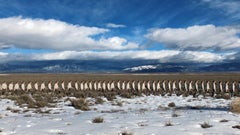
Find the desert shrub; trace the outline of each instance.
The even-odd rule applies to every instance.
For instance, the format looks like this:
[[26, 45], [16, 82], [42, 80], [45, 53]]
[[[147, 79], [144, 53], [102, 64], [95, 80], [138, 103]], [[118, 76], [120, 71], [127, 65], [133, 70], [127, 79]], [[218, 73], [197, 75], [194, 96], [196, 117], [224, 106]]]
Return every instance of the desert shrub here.
[[117, 102], [112, 102], [113, 107], [114, 106], [118, 106], [122, 107], [123, 105], [121, 101], [115, 101]]
[[187, 108], [194, 110], [199, 110], [204, 107], [198, 106], [190, 106]]
[[85, 111], [91, 110], [90, 109], [88, 103], [84, 98], [79, 98], [81, 99], [76, 99], [70, 100], [71, 104], [75, 109], [79, 109]]
[[93, 123], [103, 123], [104, 121], [105, 120], [101, 117], [97, 117], [93, 119], [92, 122]]
[[48, 103], [44, 101], [36, 101], [38, 102], [34, 102], [32, 103], [27, 105], [28, 108], [39, 108], [47, 106]]
[[45, 114], [50, 114], [51, 110], [43, 110], [39, 108], [38, 110], [37, 108], [34, 112], [36, 113]]
[[8, 109], [8, 111], [12, 109], [12, 108], [8, 106], [6, 109], [7, 111]]
[[14, 113], [18, 113], [22, 110], [16, 109], [12, 109], [11, 112]]
[[144, 114], [149, 110], [146, 108], [140, 108], [139, 111], [140, 114]]
[[134, 134], [126, 131], [123, 132], [118, 135], [132, 135]]
[[113, 101], [115, 98], [116, 100], [116, 93], [109, 92], [105, 92], [107, 93], [104, 93], [104, 96], [108, 99], [106, 100]]
[[27, 114], [22, 117], [32, 117], [32, 115], [31, 114]]
[[34, 103], [33, 101], [30, 105], [29, 103], [28, 106], [30, 108], [39, 108], [43, 107], [48, 106], [49, 100], [48, 98], [43, 96], [37, 95], [33, 97], [34, 99]]
[[221, 120], [219, 121], [221, 122], [228, 122], [230, 120], [223, 119]]
[[234, 128], [240, 129], [240, 125], [236, 125], [234, 126], [231, 127]]
[[85, 94], [87, 94], [87, 97], [97, 98], [98, 97], [98, 93], [94, 91], [89, 91]]
[[122, 102], [119, 101], [118, 100], [116, 105], [122, 107], [123, 106]]
[[7, 107], [6, 110], [11, 111], [13, 113], [18, 113], [22, 110], [16, 109], [14, 109], [10, 107]]
[[51, 96], [44, 94], [35, 94], [33, 92], [31, 96], [31, 94], [15, 95], [7, 96], [6, 98], [13, 100], [18, 105], [23, 106], [23, 105], [28, 107], [29, 108], [39, 108], [47, 106], [49, 106], [49, 103], [53, 103], [53, 98]]
[[16, 96], [16, 103], [20, 105], [25, 104], [34, 104], [35, 101], [34, 100], [30, 95], [24, 94], [25, 95]]
[[172, 117], [178, 117], [179, 115], [175, 113], [174, 114], [173, 112]]
[[160, 110], [165, 111], [170, 109], [170, 108], [160, 105], [158, 106], [158, 110]]
[[76, 91], [78, 92], [74, 92], [74, 97], [79, 98], [86, 98], [86, 94], [85, 93], [81, 91]]
[[202, 128], [209, 128], [213, 126], [209, 124], [210, 123], [205, 122], [201, 124], [200, 124]]
[[121, 97], [126, 98], [132, 98], [132, 94], [128, 91], [122, 91], [120, 94]]
[[51, 95], [52, 97], [61, 98], [65, 97], [66, 95], [63, 90], [57, 90], [52, 93], [47, 95]]
[[[53, 94], [44, 93], [40, 93], [40, 97], [49, 103], [56, 103], [56, 100], [54, 100], [58, 97], [51, 95]], [[37, 100], [35, 97], [33, 98]], [[64, 96], [59, 97], [61, 98]]]
[[98, 104], [103, 104], [104, 100], [100, 97], [98, 97], [95, 99], [95, 103]]
[[225, 93], [222, 97], [223, 99], [227, 99], [227, 100], [231, 98], [229, 94]]
[[168, 104], [168, 107], [176, 107], [176, 106], [174, 102], [172, 102]]
[[232, 101], [232, 102], [230, 106], [230, 111], [234, 113], [240, 113], [240, 98], [238, 97], [236, 98]]

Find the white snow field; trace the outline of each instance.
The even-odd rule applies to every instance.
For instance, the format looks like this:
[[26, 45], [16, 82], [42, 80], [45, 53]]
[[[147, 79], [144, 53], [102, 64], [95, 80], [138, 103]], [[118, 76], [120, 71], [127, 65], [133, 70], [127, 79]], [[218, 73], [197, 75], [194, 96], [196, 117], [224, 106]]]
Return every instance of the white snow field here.
[[[95, 99], [89, 98], [91, 111], [81, 111], [69, 106], [70, 102], [63, 99], [61, 99], [56, 108], [44, 108], [43, 110], [50, 113], [34, 113], [34, 110], [26, 111], [30, 109], [17, 107], [12, 100], [5, 99], [0, 99], [0, 134], [5, 135], [84, 135], [119, 135], [128, 133], [134, 135], [235, 135], [240, 135], [240, 130], [231, 126], [240, 125], [240, 114], [234, 114], [228, 111], [229, 105], [233, 99], [230, 100], [198, 97], [198, 98], [189, 97], [165, 96], [143, 96], [130, 99], [116, 97], [118, 98], [112, 101], [107, 101], [104, 97], [103, 100], [106, 101], [102, 104], [94, 104]], [[102, 117], [105, 121], [102, 123], [93, 123], [92, 120], [97, 117]], [[208, 128], [202, 128], [201, 124], [206, 123], [212, 126]], [[175, 102], [176, 107], [167, 107], [170, 102]], [[17, 113], [11, 112], [9, 108], [15, 109]]]

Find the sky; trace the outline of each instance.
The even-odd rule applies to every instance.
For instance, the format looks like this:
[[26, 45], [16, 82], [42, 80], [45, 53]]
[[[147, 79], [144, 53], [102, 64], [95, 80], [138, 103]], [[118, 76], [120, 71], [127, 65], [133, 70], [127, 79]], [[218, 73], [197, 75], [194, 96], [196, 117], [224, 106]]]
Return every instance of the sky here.
[[136, 59], [151, 60], [159, 60], [160, 63], [175, 62], [179, 63], [183, 62], [212, 63], [217, 63], [240, 60], [240, 0], [0, 0], [0, 62], [6, 62], [18, 60], [22, 60], [26, 61], [31, 60], [65, 60], [69, 59], [84, 60], [111, 59], [109, 60], [132, 60]]

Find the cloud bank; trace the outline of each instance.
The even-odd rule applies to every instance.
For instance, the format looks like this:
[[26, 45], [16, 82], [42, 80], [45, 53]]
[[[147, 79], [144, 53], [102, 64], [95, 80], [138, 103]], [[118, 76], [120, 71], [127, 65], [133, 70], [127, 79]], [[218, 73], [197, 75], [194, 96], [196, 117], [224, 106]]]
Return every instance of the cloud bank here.
[[[95, 60], [99, 59], [122, 60], [157, 60], [161, 63], [173, 62], [177, 63], [186, 62], [213, 63], [231, 60], [238, 59], [239, 55], [240, 41], [239, 35], [240, 31], [238, 27], [219, 27], [212, 25], [200, 25], [190, 26], [186, 28], [157, 28], [151, 29], [145, 34], [145, 38], [149, 39], [152, 42], [156, 42], [164, 45], [166, 49], [162, 50], [147, 50], [147, 48], [141, 49], [138, 44], [128, 41], [124, 38], [116, 36], [108, 37], [103, 36], [110, 31], [109, 29], [94, 27], [90, 27], [75, 25], [52, 19], [47, 20], [39, 19], [34, 19], [18, 17], [12, 17], [0, 19], [0, 50], [11, 47], [29, 49], [39, 49], [54, 50], [54, 52], [49, 53], [45, 52], [41, 53], [24, 53], [0, 52], [0, 62], [28, 60], [65, 60], [69, 59], [82, 60]], [[116, 24], [108, 24], [110, 28], [126, 27]]]
[[176, 49], [181, 50], [189, 50], [206, 51], [210, 50], [217, 51], [224, 51], [239, 48], [240, 46], [240, 39], [237, 34], [239, 34], [240, 32], [239, 28], [227, 27], [217, 27], [213, 25], [204, 25], [200, 26], [196, 25], [197, 26], [192, 26], [185, 28], [162, 28], [150, 29], [146, 35], [144, 36], [147, 38], [156, 42], [162, 43], [166, 48]]
[[[138, 44], [133, 42], [129, 42], [125, 39], [120, 37], [111, 37], [105, 38], [102, 34], [109, 32], [109, 29], [100, 28], [96, 27], [89, 27], [69, 24], [64, 22], [52, 19], [47, 20], [41, 19], [36, 19], [17, 17], [12, 17], [8, 18], [4, 18], [0, 19], [0, 48], [4, 48], [13, 46], [17, 48], [36, 49], [49, 49], [61, 51], [66, 50], [120, 50], [133, 49], [138, 48]], [[98, 40], [93, 37], [97, 36], [101, 37]]]
[[65, 51], [50, 53], [28, 54], [18, 54], [0, 53], [0, 62], [16, 60], [65, 60], [69, 59], [82, 60], [95, 60], [100, 59], [119, 60], [157, 60], [161, 63], [174, 62], [176, 63], [189, 62], [212, 63], [221, 62], [228, 59], [230, 57], [227, 57], [233, 54], [229, 53], [223, 54], [218, 54], [207, 52], [185, 51], [168, 50], [152, 51], [145, 50], [141, 51], [103, 51], [99, 52], [93, 51], [80, 51], [82, 52], [74, 51]]

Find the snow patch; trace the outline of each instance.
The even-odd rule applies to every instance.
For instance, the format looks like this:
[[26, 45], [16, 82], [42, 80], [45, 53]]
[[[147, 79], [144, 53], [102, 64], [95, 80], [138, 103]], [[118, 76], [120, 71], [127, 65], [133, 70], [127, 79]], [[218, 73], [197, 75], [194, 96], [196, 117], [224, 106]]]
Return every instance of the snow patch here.
[[145, 66], [140, 66], [129, 68], [125, 68], [124, 71], [130, 71], [134, 72], [135, 71], [139, 71], [151, 69], [155, 69], [158, 67], [155, 65], [143, 65]]
[[[220, 99], [216, 99], [209, 97], [201, 97], [195, 98], [191, 96], [187, 97], [177, 96], [157, 96], [149, 95], [151, 96], [134, 97], [136, 98], [129, 99], [118, 97], [112, 101], [108, 101], [104, 98], [104, 104], [94, 104], [90, 106], [91, 111], [83, 111], [77, 110], [67, 104], [64, 99], [61, 99], [54, 108], [47, 108], [53, 110], [48, 114], [42, 114], [34, 113], [34, 111], [30, 111], [25, 113], [13, 113], [5, 108], [9, 106], [12, 108], [19, 108], [11, 100], [1, 99], [0, 102], [0, 114], [5, 117], [0, 118], [0, 128], [2, 131], [0, 134], [16, 134], [20, 135], [31, 134], [39, 135], [44, 134], [74, 134], [87, 135], [120, 134], [124, 132], [128, 132], [133, 134], [142, 135], [174, 134], [184, 135], [201, 134], [240, 134], [240, 130], [231, 127], [240, 123], [240, 114], [234, 114], [228, 111], [229, 105], [233, 99], [228, 100]], [[97, 117], [102, 117], [105, 121], [102, 123], [94, 123], [90, 122]], [[214, 126], [207, 129], [201, 128], [200, 124], [206, 122]], [[175, 108], [167, 107], [170, 102], [177, 104]], [[219, 121], [223, 119], [229, 120], [227, 122], [223, 123]], [[121, 102], [123, 106], [117, 106], [116, 102]], [[165, 125], [170, 122], [174, 126], [167, 126]], [[88, 98], [86, 99], [92, 101], [94, 99]], [[173, 114], [177, 114], [174, 117]]]
[[53, 71], [61, 69], [61, 66], [59, 65], [55, 65], [53, 66], [48, 66], [43, 68], [44, 70], [49, 71]]

